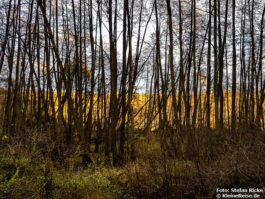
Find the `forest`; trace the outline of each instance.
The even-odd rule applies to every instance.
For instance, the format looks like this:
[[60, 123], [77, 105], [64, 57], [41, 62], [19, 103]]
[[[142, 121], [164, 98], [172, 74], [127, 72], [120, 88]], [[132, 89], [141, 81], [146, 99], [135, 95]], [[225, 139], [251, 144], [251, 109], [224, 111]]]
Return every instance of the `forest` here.
[[263, 0], [2, 0], [0, 4], [0, 199], [190, 199], [213, 198], [263, 198], [265, 189], [265, 67], [264, 31], [265, 5]]

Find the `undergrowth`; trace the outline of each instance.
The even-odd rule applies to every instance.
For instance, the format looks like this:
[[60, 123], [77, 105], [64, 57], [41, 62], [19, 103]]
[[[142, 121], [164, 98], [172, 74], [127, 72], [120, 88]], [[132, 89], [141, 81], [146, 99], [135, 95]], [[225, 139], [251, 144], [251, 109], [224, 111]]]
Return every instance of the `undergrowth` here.
[[[127, 162], [118, 167], [112, 166], [107, 160], [102, 152], [96, 153], [88, 153], [91, 162], [84, 165], [79, 154], [84, 152], [78, 146], [74, 146], [70, 149], [57, 147], [50, 139], [35, 132], [31, 132], [26, 144], [21, 138], [11, 139], [1, 134], [0, 173], [0, 199], [6, 199], [10, 198], [19, 199], [33, 198], [76, 199], [88, 198], [97, 199], [114, 199], [163, 198], [214, 198], [216, 187], [242, 187], [265, 188], [265, 132], [253, 130], [246, 134], [242, 131], [233, 134], [227, 131], [219, 132], [202, 129], [194, 132], [194, 144], [190, 144], [188, 139], [184, 139], [182, 143], [176, 138], [161, 137], [161, 134], [153, 134], [146, 136], [139, 136], [135, 142], [135, 150], [136, 160]], [[57, 150], [55, 157], [54, 153], [55, 147]]]

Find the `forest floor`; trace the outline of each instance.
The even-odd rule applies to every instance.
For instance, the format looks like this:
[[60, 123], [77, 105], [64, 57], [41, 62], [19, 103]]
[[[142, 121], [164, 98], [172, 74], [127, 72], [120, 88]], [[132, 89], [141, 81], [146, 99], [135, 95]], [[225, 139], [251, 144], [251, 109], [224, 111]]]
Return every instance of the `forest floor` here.
[[[115, 167], [107, 163], [103, 153], [89, 153], [89, 161], [84, 165], [78, 146], [61, 159], [50, 160], [44, 152], [44, 145], [49, 143], [48, 139], [35, 134], [29, 135], [27, 141], [20, 139], [10, 141], [7, 137], [2, 137], [0, 152], [0, 199], [52, 198], [57, 199], [103, 199], [126, 198], [130, 199], [147, 198], [216, 198], [216, 188], [257, 188], [265, 190], [265, 132], [253, 130], [246, 134], [240, 131], [235, 136], [225, 132], [219, 132], [202, 130], [194, 133], [200, 133], [195, 147], [187, 144], [178, 146], [177, 150], [183, 150], [182, 155], [172, 155], [169, 139], [161, 144], [161, 136], [152, 134], [138, 137], [135, 143], [135, 150], [136, 160], [127, 162], [121, 166]], [[265, 196], [259, 193], [261, 198]], [[53, 147], [50, 142], [49, 148]]]

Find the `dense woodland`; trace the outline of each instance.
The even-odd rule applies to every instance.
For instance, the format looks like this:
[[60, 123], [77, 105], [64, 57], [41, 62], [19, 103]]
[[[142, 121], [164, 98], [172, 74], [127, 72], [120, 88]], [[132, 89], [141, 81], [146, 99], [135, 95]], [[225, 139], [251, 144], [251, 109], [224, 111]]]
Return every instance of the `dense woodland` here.
[[246, 187], [265, 188], [265, 175], [265, 64], [264, 34], [265, 3], [261, 0], [97, 0], [1, 0], [0, 7], [0, 153], [0, 198], [214, 198], [216, 187]]

